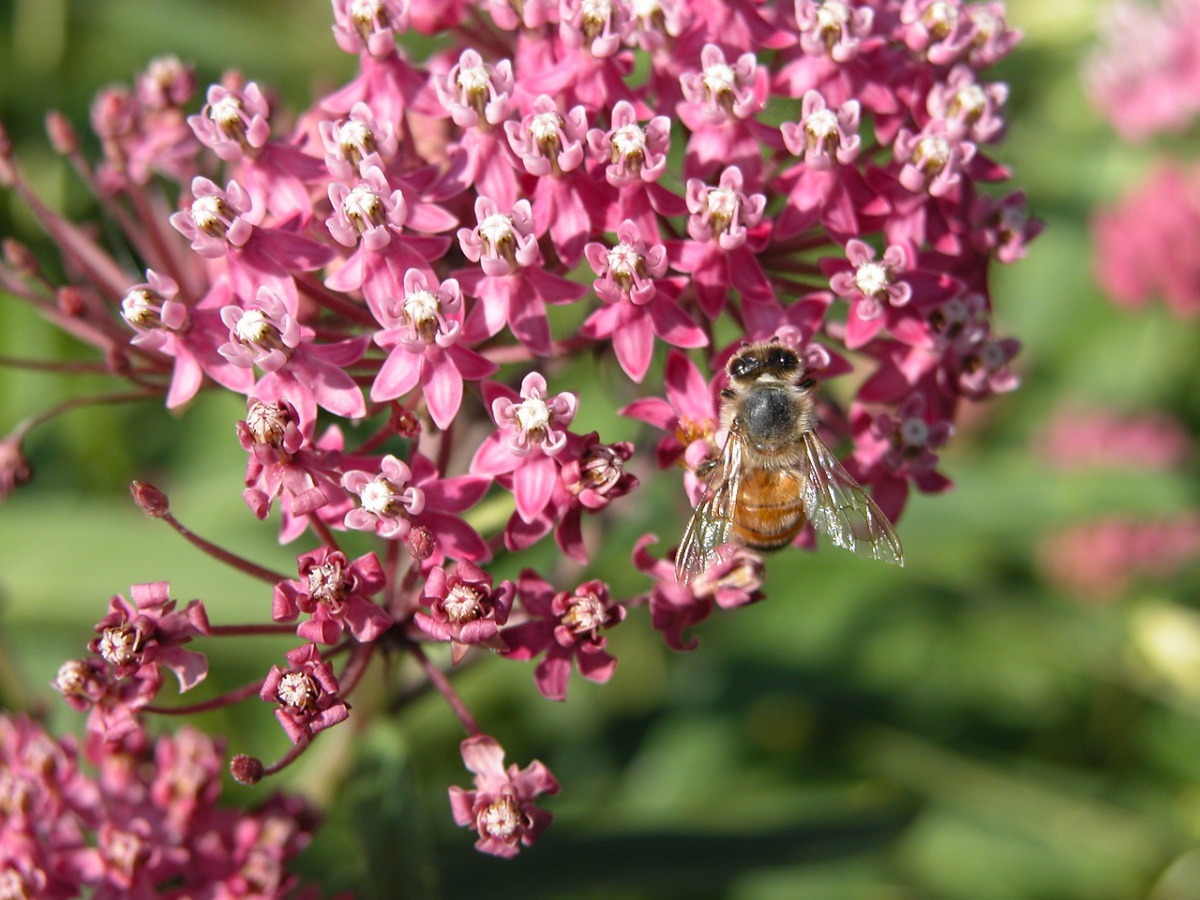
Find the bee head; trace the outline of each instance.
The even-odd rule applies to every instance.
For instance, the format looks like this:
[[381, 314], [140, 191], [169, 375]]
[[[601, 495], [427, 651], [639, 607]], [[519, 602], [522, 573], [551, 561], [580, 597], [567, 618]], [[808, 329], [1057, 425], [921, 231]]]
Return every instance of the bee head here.
[[793, 381], [801, 371], [802, 367], [800, 359], [796, 352], [778, 340], [743, 345], [730, 359], [727, 368], [727, 374], [732, 381], [745, 383], [766, 377], [777, 381]]

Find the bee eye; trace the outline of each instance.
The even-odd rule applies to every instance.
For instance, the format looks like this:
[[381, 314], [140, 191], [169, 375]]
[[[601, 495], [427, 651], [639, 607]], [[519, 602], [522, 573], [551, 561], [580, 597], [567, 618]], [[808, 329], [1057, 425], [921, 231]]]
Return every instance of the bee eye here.
[[791, 369], [798, 366], [799, 360], [795, 353], [787, 349], [781, 348], [772, 349], [768, 356], [767, 364], [773, 368], [786, 369]]
[[731, 376], [735, 378], [743, 378], [749, 375], [759, 367], [759, 362], [751, 357], [745, 356], [735, 358], [731, 363], [729, 371]]

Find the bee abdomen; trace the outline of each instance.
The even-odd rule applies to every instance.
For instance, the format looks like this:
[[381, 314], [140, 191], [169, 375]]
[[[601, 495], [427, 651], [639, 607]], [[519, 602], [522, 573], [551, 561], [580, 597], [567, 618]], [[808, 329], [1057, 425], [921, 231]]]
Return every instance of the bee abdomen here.
[[781, 472], [759, 472], [743, 481], [733, 516], [732, 535], [737, 541], [751, 549], [768, 551], [779, 549], [789, 544], [806, 524], [806, 518], [798, 479], [789, 473]]

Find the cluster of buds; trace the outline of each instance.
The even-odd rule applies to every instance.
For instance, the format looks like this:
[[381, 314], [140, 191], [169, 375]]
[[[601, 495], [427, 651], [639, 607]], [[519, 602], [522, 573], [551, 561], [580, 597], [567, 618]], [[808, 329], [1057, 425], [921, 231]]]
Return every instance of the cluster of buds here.
[[[619, 375], [622, 414], [664, 431], [653, 457], [682, 506], [677, 462], [694, 501], [698, 466], [718, 453], [723, 365], [742, 340], [779, 339], [800, 354], [807, 376], [824, 381], [859, 371], [848, 407], [820, 404], [827, 435], [850, 446], [847, 464], [895, 521], [913, 487], [935, 493], [951, 484], [936, 468], [962, 403], [1013, 389], [1016, 342], [992, 331], [989, 267], [1017, 259], [1039, 229], [989, 150], [1003, 135], [1006, 88], [983, 74], [1018, 43], [1000, 4], [934, 0], [518, 1], [333, 0], [335, 41], [360, 59], [357, 77], [296, 116], [280, 115], [263, 89], [231, 72], [193, 104], [190, 72], [176, 61], [156, 61], [133, 92], [106, 91], [93, 111], [105, 158], [95, 167], [80, 160], [68, 124], [55, 117], [55, 145], [71, 155], [145, 267], [140, 273], [40, 201], [1, 142], [0, 180], [23, 199], [60, 249], [72, 282], [55, 288], [28, 252], [7, 243], [0, 286], [103, 355], [107, 370], [140, 397], [180, 410], [204, 390], [229, 390], [246, 399], [236, 435], [247, 455], [242, 496], [259, 520], [279, 509], [281, 541], [298, 543], [297, 578], [269, 571], [187, 531], [152, 487], [136, 485], [137, 502], [211, 554], [266, 583], [271, 622], [210, 625], [197, 604], [175, 612], [162, 585], [141, 585], [102, 622], [92, 658], [68, 666], [57, 684], [103, 743], [135, 740], [167, 666], [190, 689], [205, 671], [185, 642], [250, 631], [294, 632], [301, 641], [250, 690], [202, 701], [205, 709], [257, 696], [270, 704], [295, 748], [271, 766], [239, 756], [234, 775], [251, 783], [282, 769], [324, 731], [355, 715], [348, 698], [380, 648], [412, 655], [469, 733], [461, 753], [477, 784], [450, 792], [455, 820], [478, 830], [480, 850], [506, 857], [532, 842], [550, 819], [532, 800], [559, 787], [542, 763], [504, 768], [502, 747], [480, 728], [428, 647], [445, 643], [451, 665], [482, 646], [509, 660], [534, 660], [539, 693], [563, 700], [572, 671], [602, 683], [615, 671], [604, 633], [641, 605], [672, 648], [694, 648], [693, 628], [711, 614], [765, 597], [763, 561], [747, 550], [727, 555], [685, 586], [647, 534], [626, 552], [650, 585], [627, 599], [584, 571], [594, 552], [587, 522], [638, 489], [637, 445], [572, 428], [580, 407], [571, 360], [587, 353]], [[497, 583], [487, 566], [498, 551], [516, 554], [552, 538], [565, 565]], [[449, 36], [430, 59], [415, 63], [395, 38], [409, 32]], [[18, 448], [26, 423], [0, 460], [5, 489], [28, 477]], [[346, 529], [371, 533], [379, 551], [351, 560], [338, 543]], [[508, 502], [512, 514], [489, 534], [477, 531], [479, 505]]]

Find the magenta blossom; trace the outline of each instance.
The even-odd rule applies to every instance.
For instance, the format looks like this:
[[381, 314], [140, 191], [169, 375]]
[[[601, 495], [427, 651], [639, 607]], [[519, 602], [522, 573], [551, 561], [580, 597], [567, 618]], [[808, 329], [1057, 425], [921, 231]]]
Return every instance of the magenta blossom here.
[[572, 592], [557, 592], [534, 572], [526, 568], [517, 581], [518, 607], [531, 617], [527, 622], [502, 629], [501, 637], [507, 647], [501, 654], [510, 659], [529, 660], [546, 653], [535, 671], [535, 682], [542, 695], [552, 700], [565, 700], [573, 660], [583, 677], [598, 683], [608, 682], [618, 661], [606, 651], [607, 639], [598, 633], [624, 620], [626, 611], [623, 605], [610, 601], [608, 586], [599, 580], [587, 581]]
[[431, 417], [438, 429], [446, 430], [455, 418], [462, 400], [464, 380], [478, 381], [494, 374], [498, 367], [476, 352], [459, 344], [462, 326], [463, 304], [457, 280], [450, 278], [432, 287], [421, 270], [411, 269], [404, 275], [404, 295], [384, 300], [379, 311], [383, 328], [374, 335], [374, 343], [389, 350], [388, 360], [382, 365], [371, 389], [371, 400], [377, 402], [401, 397], [420, 384]]
[[319, 732], [340, 723], [348, 717], [349, 707], [340, 697], [338, 682], [329, 663], [322, 660], [317, 645], [310, 643], [287, 652], [289, 667], [286, 671], [273, 665], [261, 687], [260, 696], [266, 703], [278, 704], [274, 714], [294, 745], [309, 741]]
[[296, 629], [299, 636], [314, 643], [336, 644], [345, 629], [359, 642], [374, 641], [392, 625], [392, 616], [370, 599], [386, 586], [386, 577], [377, 557], [372, 552], [351, 562], [343, 553], [322, 547], [298, 557], [297, 566], [301, 579], [279, 582], [274, 589], [272, 617], [275, 622], [294, 621], [301, 612], [311, 616]]
[[539, 835], [550, 823], [553, 815], [534, 806], [533, 799], [542, 794], [556, 794], [560, 788], [556, 779], [542, 763], [536, 760], [522, 770], [514, 764], [504, 768], [504, 750], [492, 736], [480, 734], [464, 740], [460, 746], [466, 768], [475, 775], [475, 790], [468, 790], [453, 785], [448, 791], [456, 825], [475, 827], [480, 836], [475, 846], [479, 851], [503, 858], [515, 857], [521, 846], [531, 846]]
[[349, 529], [374, 531], [384, 538], [405, 539], [411, 526], [410, 518], [420, 513], [425, 507], [425, 495], [421, 489], [411, 485], [412, 473], [408, 465], [389, 454], [380, 461], [381, 472], [374, 476], [362, 470], [349, 471], [343, 477], [343, 485], [350, 493], [358, 495], [362, 506], [347, 513], [344, 525]]
[[492, 386], [490, 390], [492, 416], [498, 428], [480, 445], [471, 464], [472, 473], [494, 476], [512, 473], [518, 513], [527, 521], [542, 511], [550, 497], [558, 473], [554, 458], [566, 447], [568, 426], [575, 416], [579, 400], [573, 393], [563, 392], [550, 397], [545, 379], [534, 371], [523, 379], [519, 396], [507, 388]]
[[501, 650], [504, 645], [498, 638], [499, 628], [506, 623], [511, 609], [515, 586], [507, 580], [494, 588], [492, 576], [466, 560], [459, 562], [452, 574], [440, 566], [430, 569], [421, 597], [421, 602], [429, 611], [417, 611], [413, 620], [421, 630], [436, 640], [452, 642], [452, 662], [459, 663], [470, 645], [481, 645]]
[[164, 666], [174, 672], [179, 681], [181, 692], [195, 687], [207, 675], [208, 663], [204, 654], [182, 647], [195, 637], [209, 634], [209, 625], [202, 601], [192, 600], [183, 610], [176, 610], [177, 602], [169, 598], [169, 585], [166, 581], [131, 586], [131, 601], [118, 594], [110, 600], [110, 612], [96, 625], [95, 630], [100, 636], [89, 643], [89, 649], [103, 657], [113, 667], [118, 679], [135, 675], [144, 667]]

